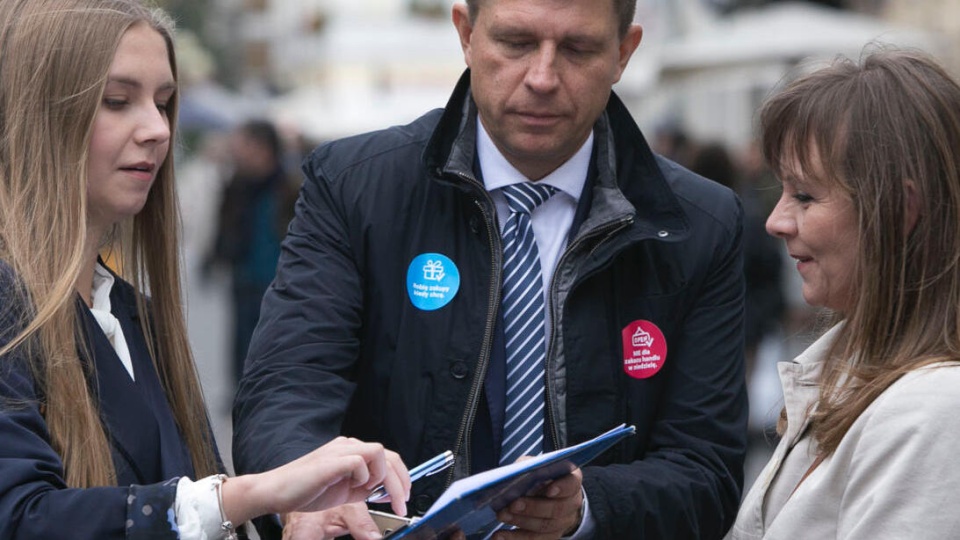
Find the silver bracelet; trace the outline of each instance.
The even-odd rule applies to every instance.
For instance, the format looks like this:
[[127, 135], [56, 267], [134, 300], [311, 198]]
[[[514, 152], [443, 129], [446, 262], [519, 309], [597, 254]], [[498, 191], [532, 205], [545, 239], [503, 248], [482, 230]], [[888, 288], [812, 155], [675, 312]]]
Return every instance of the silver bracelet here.
[[222, 484], [226, 482], [228, 478], [228, 476], [224, 474], [219, 474], [215, 476], [214, 483], [214, 488], [216, 492], [220, 515], [221, 521], [220, 527], [224, 534], [224, 540], [238, 540], [234, 524], [230, 520], [226, 519], [223, 502], [222, 491]]

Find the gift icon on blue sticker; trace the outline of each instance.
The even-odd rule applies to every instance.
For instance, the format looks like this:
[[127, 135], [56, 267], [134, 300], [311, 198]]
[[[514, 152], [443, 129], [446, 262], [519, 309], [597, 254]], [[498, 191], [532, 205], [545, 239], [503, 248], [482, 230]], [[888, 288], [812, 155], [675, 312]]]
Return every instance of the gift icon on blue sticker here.
[[458, 292], [460, 284], [460, 275], [456, 264], [446, 256], [438, 253], [425, 253], [419, 255], [412, 260], [407, 271], [407, 290], [410, 301], [417, 308], [424, 311], [431, 311], [439, 309], [449, 304]]
[[426, 264], [423, 267], [423, 275], [425, 280], [430, 281], [442, 281], [445, 276], [443, 263], [439, 260], [428, 260]]

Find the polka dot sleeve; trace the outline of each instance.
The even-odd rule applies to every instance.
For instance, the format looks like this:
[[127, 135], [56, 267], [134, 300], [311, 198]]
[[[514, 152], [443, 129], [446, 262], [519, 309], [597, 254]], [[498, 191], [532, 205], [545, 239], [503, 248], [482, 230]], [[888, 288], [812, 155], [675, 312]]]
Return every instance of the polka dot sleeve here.
[[174, 478], [161, 483], [142, 486], [136, 485], [130, 486], [127, 502], [126, 536], [130, 540], [178, 540], [180, 537], [175, 514], [175, 502], [179, 478]]

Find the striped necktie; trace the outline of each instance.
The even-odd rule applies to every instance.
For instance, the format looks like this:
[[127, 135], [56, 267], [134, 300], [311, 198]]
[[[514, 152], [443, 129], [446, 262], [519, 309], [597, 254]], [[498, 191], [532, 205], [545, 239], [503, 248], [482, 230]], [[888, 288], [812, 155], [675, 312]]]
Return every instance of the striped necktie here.
[[512, 212], [503, 229], [504, 272], [502, 298], [503, 316], [506, 345], [506, 412], [500, 463], [507, 464], [524, 455], [539, 455], [543, 446], [545, 393], [544, 382], [546, 348], [544, 329], [545, 322], [543, 284], [539, 254], [529, 214], [557, 191], [552, 186], [525, 182], [507, 186], [501, 189]]

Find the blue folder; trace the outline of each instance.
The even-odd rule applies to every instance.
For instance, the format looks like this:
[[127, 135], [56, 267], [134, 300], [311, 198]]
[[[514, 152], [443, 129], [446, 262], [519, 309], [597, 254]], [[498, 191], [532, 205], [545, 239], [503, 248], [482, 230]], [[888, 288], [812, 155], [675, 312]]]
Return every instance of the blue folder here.
[[482, 540], [503, 526], [496, 518], [496, 513], [518, 498], [534, 493], [551, 480], [564, 476], [585, 465], [625, 437], [635, 433], [635, 427], [622, 425], [585, 442], [471, 476], [455, 482], [444, 492], [424, 515], [386, 537], [390, 540], [408, 539], [413, 540], [442, 539], [461, 529], [469, 540]]

